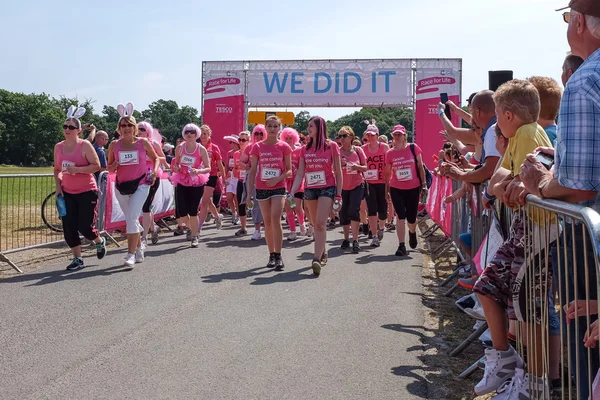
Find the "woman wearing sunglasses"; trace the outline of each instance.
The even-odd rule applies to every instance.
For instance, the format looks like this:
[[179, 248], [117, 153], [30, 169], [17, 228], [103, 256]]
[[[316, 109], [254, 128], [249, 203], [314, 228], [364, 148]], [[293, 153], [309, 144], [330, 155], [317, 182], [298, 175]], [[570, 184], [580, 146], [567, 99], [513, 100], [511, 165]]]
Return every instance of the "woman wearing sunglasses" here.
[[227, 203], [232, 213], [232, 224], [236, 225], [240, 223], [240, 220], [238, 216], [239, 205], [237, 199], [237, 185], [239, 178], [235, 174], [235, 162], [234, 155], [240, 148], [238, 135], [232, 135], [230, 136], [225, 136], [223, 139], [229, 142], [230, 149], [227, 154], [226, 161], [227, 176], [223, 178], [225, 181]]
[[64, 140], [57, 144], [54, 149], [54, 175], [56, 183], [56, 195], [63, 197], [66, 208], [66, 215], [62, 217], [63, 233], [65, 240], [73, 254], [73, 259], [66, 269], [70, 271], [84, 268], [79, 233], [89, 240], [95, 242], [98, 259], [102, 259], [106, 252], [105, 239], [99, 236], [96, 226], [98, 191], [95, 178], [93, 174], [100, 169], [100, 161], [91, 143], [80, 138], [81, 130], [81, 123], [79, 119], [85, 112], [85, 108], [79, 108], [76, 112], [74, 106], [70, 106], [63, 128]]
[[203, 125], [199, 128], [201, 129], [200, 138], [200, 143], [206, 150], [210, 159], [210, 175], [205, 187], [203, 196], [201, 201], [200, 218], [200, 231], [209, 211], [210, 211], [215, 219], [216, 228], [221, 229], [223, 216], [219, 214], [213, 201], [213, 194], [216, 188], [219, 174], [223, 177], [226, 177], [221, 151], [219, 147], [212, 143], [211, 139], [212, 131], [208, 125]]
[[304, 179], [305, 188], [304, 200], [308, 207], [313, 223], [315, 231], [314, 253], [312, 264], [313, 275], [319, 276], [323, 265], [327, 262], [326, 241], [326, 229], [327, 219], [334, 203], [334, 199], [339, 203], [341, 198], [343, 178], [340, 160], [340, 150], [336, 143], [327, 139], [327, 130], [325, 121], [322, 117], [315, 116], [310, 119], [308, 125], [309, 140], [307, 146], [302, 148], [298, 171], [292, 189], [292, 193], [296, 192]]
[[255, 225], [255, 231], [250, 239], [254, 240], [261, 240], [261, 225], [263, 222], [263, 217], [260, 208], [256, 199], [256, 193], [248, 192], [248, 174], [250, 167], [250, 155], [253, 148], [256, 144], [266, 138], [267, 133], [264, 125], [258, 124], [253, 128], [252, 135], [252, 143], [246, 147], [244, 151], [241, 153], [239, 165], [241, 169], [246, 171], [246, 206], [249, 200], [252, 205], [251, 209], [252, 213], [252, 218]]
[[342, 205], [340, 212], [340, 224], [343, 228], [344, 234], [344, 239], [341, 246], [342, 251], [348, 249], [350, 246], [349, 238], [351, 229], [352, 237], [352, 249], [353, 253], [358, 253], [361, 249], [358, 242], [359, 228], [361, 217], [360, 213], [361, 205], [364, 195], [365, 185], [362, 174], [367, 170], [365, 155], [361, 147], [356, 147], [352, 144], [356, 135], [350, 126], [344, 126], [339, 131], [337, 137], [342, 144], [340, 153], [343, 176]]
[[[148, 196], [142, 208], [143, 214], [142, 224], [143, 228], [142, 237], [142, 247], [146, 247], [147, 243], [147, 236], [148, 232], [151, 232], [151, 240], [152, 244], [158, 243], [159, 237], [159, 228], [154, 222], [153, 215], [151, 211], [151, 207], [156, 193], [160, 184], [160, 176], [163, 172], [159, 169], [157, 177], [154, 182], [150, 187]], [[158, 132], [154, 130], [150, 123], [143, 121], [138, 124], [139, 137], [147, 139], [154, 149], [158, 157], [160, 164], [166, 164], [166, 158], [162, 149], [161, 136]], [[152, 170], [154, 162], [146, 155], [146, 170]]]
[[243, 236], [247, 234], [247, 222], [246, 201], [245, 184], [247, 172], [246, 170], [240, 167], [240, 159], [242, 154], [249, 144], [250, 138], [250, 131], [242, 131], [238, 137], [239, 149], [233, 155], [234, 164], [233, 177], [237, 179], [236, 200], [238, 205], [239, 217], [241, 227], [235, 234], [235, 236]]
[[[396, 230], [399, 243], [395, 256], [406, 256], [407, 252], [405, 244], [405, 218], [408, 223], [409, 233], [409, 243], [412, 250], [417, 247], [416, 221], [421, 194], [427, 192], [425, 173], [421, 156], [421, 149], [415, 144], [407, 143], [407, 135], [405, 127], [397, 124], [393, 129], [392, 134], [394, 138], [394, 147], [386, 155], [386, 193], [390, 197], [397, 215]], [[414, 145], [414, 149], [409, 148]]]
[[[133, 115], [133, 104], [128, 103], [126, 112], [124, 106], [119, 105], [118, 109], [121, 116], [119, 120], [117, 129], [120, 139], [112, 142], [109, 146], [108, 153], [108, 172], [116, 172], [116, 197], [126, 219], [126, 231], [128, 247], [128, 252], [125, 258], [124, 267], [133, 268], [135, 263], [141, 263], [144, 259], [144, 251], [142, 246], [140, 233], [144, 230], [139, 222], [139, 217], [142, 212], [142, 208], [148, 196], [150, 188], [157, 176], [160, 161], [153, 147], [148, 140], [138, 137], [138, 129], [136, 121]], [[146, 166], [146, 155], [153, 163], [149, 174]]]
[[293, 193], [291, 191], [294, 180], [297, 174], [301, 150], [301, 146], [299, 146], [299, 136], [297, 131], [292, 128], [283, 128], [281, 135], [281, 139], [287, 143], [292, 150], [291, 160], [292, 166], [292, 176], [287, 180], [286, 184], [289, 194], [293, 196], [295, 204], [293, 208], [291, 206], [289, 201], [286, 201], [285, 206], [286, 214], [288, 225], [291, 231], [287, 238], [289, 241], [293, 241], [297, 239], [296, 228], [296, 215], [298, 219], [300, 231], [300, 235], [303, 236], [306, 234], [305, 222], [305, 215], [303, 210], [304, 188], [304, 181], [302, 181], [301, 185], [297, 192]]
[[205, 191], [205, 186], [209, 180], [208, 175], [210, 171], [210, 161], [207, 150], [200, 144], [196, 142], [200, 135], [201, 130], [197, 125], [190, 123], [185, 126], [182, 132], [184, 140], [177, 148], [175, 154], [175, 158], [172, 164], [173, 170], [172, 181], [176, 186], [176, 213], [179, 217], [178, 222], [179, 227], [184, 224], [190, 229], [191, 248], [196, 248], [199, 244], [198, 240], [200, 221], [198, 215], [199, 205]]
[[286, 193], [286, 181], [291, 175], [291, 156], [292, 150], [289, 145], [277, 138], [281, 129], [281, 120], [276, 116], [270, 116], [266, 121], [267, 138], [253, 146], [251, 154], [251, 166], [248, 178], [248, 192], [253, 193], [256, 184], [256, 197], [263, 217], [265, 228], [265, 237], [270, 255], [267, 266], [279, 271], [283, 270], [284, 266], [281, 254], [283, 235], [281, 220]]

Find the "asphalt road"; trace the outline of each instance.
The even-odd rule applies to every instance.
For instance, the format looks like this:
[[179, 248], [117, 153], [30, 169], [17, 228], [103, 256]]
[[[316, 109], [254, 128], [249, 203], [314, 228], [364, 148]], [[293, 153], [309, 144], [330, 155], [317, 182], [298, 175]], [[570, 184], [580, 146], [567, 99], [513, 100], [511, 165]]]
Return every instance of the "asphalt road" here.
[[395, 234], [387, 234], [379, 249], [368, 248], [365, 240], [362, 254], [342, 254], [340, 228], [328, 231], [329, 262], [318, 279], [311, 275], [312, 242], [305, 238], [284, 245], [285, 270], [279, 273], [264, 267], [268, 257], [264, 240], [255, 243], [248, 238], [232, 238], [235, 229], [227, 223], [221, 232], [209, 224], [198, 249], [192, 249], [182, 238], [164, 235], [160, 243], [147, 249], [145, 262], [129, 272], [122, 269], [124, 250], [111, 247], [106, 259], [87, 258], [88, 268], [73, 273], [65, 272], [63, 264], [46, 265], [23, 275], [0, 279], [0, 399], [415, 399], [428, 398], [420, 357], [422, 349], [419, 330], [422, 325], [421, 282], [422, 254], [413, 251], [403, 260], [393, 256], [396, 246]]

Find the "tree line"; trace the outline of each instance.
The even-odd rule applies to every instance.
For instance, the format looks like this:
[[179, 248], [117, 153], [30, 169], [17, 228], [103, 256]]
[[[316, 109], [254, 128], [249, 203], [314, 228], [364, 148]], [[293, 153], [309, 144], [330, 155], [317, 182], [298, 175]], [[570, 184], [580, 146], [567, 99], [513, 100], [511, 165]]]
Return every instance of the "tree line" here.
[[[104, 105], [100, 113], [95, 112], [93, 101], [88, 99], [82, 102], [77, 98], [60, 97], [56, 98], [44, 93], [38, 94], [26, 94], [12, 92], [0, 89], [0, 164], [6, 164], [24, 166], [50, 166], [53, 162], [53, 149], [55, 144], [63, 139], [62, 127], [68, 107], [72, 105], [86, 107], [86, 113], [81, 119], [82, 124], [92, 123], [100, 130], [108, 131], [110, 138], [117, 127], [119, 115], [115, 107]], [[144, 110], [133, 112], [137, 121], [148, 121], [166, 137], [169, 142], [174, 143], [181, 135], [181, 130], [184, 125], [191, 122], [199, 124], [201, 120], [198, 109], [188, 106], [179, 106], [176, 101], [160, 99], [152, 103]], [[412, 109], [389, 108], [364, 108], [358, 111], [341, 117], [334, 121], [327, 121], [329, 137], [334, 138], [341, 126], [351, 126], [359, 138], [367, 127], [363, 120], [376, 120], [381, 133], [389, 137], [393, 126], [399, 123], [405, 126], [411, 138], [413, 129], [412, 123], [413, 113]], [[307, 111], [302, 111], [297, 114], [293, 127], [305, 135], [311, 114]]]

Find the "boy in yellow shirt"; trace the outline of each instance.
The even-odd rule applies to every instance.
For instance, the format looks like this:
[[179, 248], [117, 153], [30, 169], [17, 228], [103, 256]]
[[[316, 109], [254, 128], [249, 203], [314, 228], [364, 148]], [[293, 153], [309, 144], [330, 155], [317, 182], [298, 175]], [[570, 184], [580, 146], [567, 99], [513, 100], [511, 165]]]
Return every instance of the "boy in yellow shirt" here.
[[[475, 386], [475, 394], [481, 395], [503, 388], [495, 400], [538, 398], [543, 393], [545, 383], [543, 379], [525, 373], [522, 359], [509, 344], [506, 320], [506, 313], [510, 319], [517, 319], [513, 297], [518, 290], [525, 265], [525, 216], [523, 210], [515, 210], [508, 238], [501, 246], [474, 286], [473, 291], [477, 293], [484, 310], [492, 338], [493, 348], [486, 350], [486, 357], [484, 378]], [[504, 136], [510, 140], [502, 162], [491, 180], [499, 183], [494, 186], [493, 194], [500, 199], [511, 182], [520, 180], [519, 175], [523, 163], [527, 155], [534, 152], [538, 146], [552, 146], [543, 128], [537, 124], [540, 111], [540, 98], [537, 90], [528, 80], [514, 80], [501, 85], [494, 95], [498, 125]], [[535, 360], [529, 360], [530, 367], [541, 376], [541, 371]], [[541, 339], [539, 345], [538, 354], [541, 354]], [[530, 392], [530, 385], [537, 394]], [[542, 314], [538, 308], [535, 314]]]

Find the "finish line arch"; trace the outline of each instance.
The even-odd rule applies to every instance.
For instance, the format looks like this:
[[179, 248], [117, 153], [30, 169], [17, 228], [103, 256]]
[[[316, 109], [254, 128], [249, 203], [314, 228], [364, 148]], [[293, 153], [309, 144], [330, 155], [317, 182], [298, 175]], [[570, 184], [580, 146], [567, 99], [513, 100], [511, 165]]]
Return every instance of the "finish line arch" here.
[[[202, 63], [202, 104], [201, 111], [203, 123], [211, 126], [214, 141], [225, 151], [228, 147], [222, 137], [238, 133], [247, 127], [248, 108], [253, 107], [304, 107], [308, 108], [331, 107], [400, 107], [413, 109], [414, 140], [422, 148], [424, 155], [423, 159], [430, 169], [434, 167], [432, 155], [437, 154], [444, 141], [438, 133], [441, 128], [436, 111], [441, 93], [447, 93], [450, 100], [459, 105], [462, 95], [462, 59], [452, 59], [374, 59], [352, 60], [238, 61], [207, 61]], [[453, 122], [458, 126], [459, 118], [453, 114]]]

